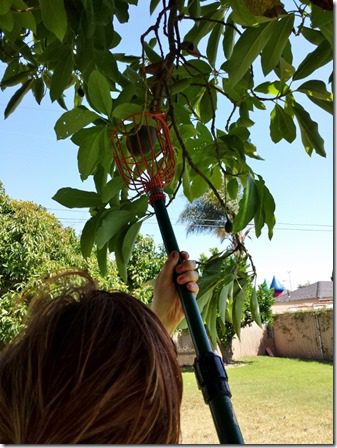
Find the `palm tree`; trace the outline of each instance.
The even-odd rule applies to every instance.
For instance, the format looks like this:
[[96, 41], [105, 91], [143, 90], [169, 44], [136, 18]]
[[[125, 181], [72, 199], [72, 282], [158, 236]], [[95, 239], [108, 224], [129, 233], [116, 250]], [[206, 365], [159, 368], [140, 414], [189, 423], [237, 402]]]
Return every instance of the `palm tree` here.
[[221, 192], [218, 193], [222, 197], [225, 207], [222, 206], [212, 191], [206, 193], [200, 198], [187, 205], [179, 217], [180, 222], [187, 224], [187, 234], [206, 232], [214, 233], [222, 242], [226, 239], [232, 239], [232, 222], [238, 210], [238, 201], [225, 198]]

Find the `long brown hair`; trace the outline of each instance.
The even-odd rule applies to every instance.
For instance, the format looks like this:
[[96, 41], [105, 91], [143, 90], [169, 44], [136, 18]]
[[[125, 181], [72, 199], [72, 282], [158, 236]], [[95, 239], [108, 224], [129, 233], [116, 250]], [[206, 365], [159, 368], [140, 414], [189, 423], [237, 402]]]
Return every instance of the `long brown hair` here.
[[[180, 408], [182, 392], [182, 381], [174, 347], [169, 336], [157, 317], [142, 303], [128, 294], [117, 292], [105, 292], [97, 289], [89, 277], [83, 286], [70, 286], [67, 279], [67, 288], [57, 289], [57, 295], [49, 289], [34, 301], [30, 318], [22, 335], [1, 353], [0, 362], [0, 442], [19, 444], [66, 444], [71, 443], [94, 444], [127, 444], [178, 443], [180, 434]], [[85, 277], [84, 273], [74, 273], [81, 276]]]

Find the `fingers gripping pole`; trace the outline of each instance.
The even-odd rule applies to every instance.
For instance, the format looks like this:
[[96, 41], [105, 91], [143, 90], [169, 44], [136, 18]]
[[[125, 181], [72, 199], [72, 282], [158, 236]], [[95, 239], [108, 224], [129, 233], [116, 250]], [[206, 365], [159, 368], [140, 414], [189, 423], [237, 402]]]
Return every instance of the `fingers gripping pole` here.
[[[202, 390], [206, 402], [210, 408], [219, 439], [221, 444], [244, 444], [243, 438], [233, 410], [227, 375], [222, 361], [220, 357], [213, 353], [212, 348], [203, 323], [198, 305], [194, 296], [187, 288], [186, 285], [180, 285], [176, 283], [177, 288], [182, 304], [187, 322], [191, 335], [196, 354], [196, 359], [194, 365], [196, 375], [199, 386]], [[167, 211], [165, 204], [165, 197], [163, 193], [161, 194], [156, 194], [149, 198], [154, 209], [165, 247], [168, 254], [179, 249], [175, 236]]]

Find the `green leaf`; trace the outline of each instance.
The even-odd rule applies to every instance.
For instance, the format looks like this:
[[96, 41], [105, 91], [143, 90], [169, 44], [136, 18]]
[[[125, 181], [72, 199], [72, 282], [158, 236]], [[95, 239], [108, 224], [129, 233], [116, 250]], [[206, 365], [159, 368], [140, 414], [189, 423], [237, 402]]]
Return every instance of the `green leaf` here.
[[250, 11], [246, 4], [246, 0], [231, 0], [227, 3], [229, 3], [233, 11], [232, 16], [232, 18], [234, 22], [244, 26], [251, 26], [256, 24], [257, 23], [257, 19]]
[[259, 207], [258, 207], [254, 217], [255, 227], [255, 232], [257, 239], [261, 234], [261, 230], [266, 222], [268, 228], [268, 236], [270, 240], [273, 235], [273, 229], [275, 225], [275, 203], [273, 197], [270, 192], [266, 186], [264, 181], [262, 177], [258, 175], [258, 180], [255, 182], [259, 198]]
[[14, 94], [9, 101], [5, 109], [4, 113], [4, 117], [6, 120], [10, 114], [14, 112], [17, 107], [21, 102], [24, 97], [31, 88], [33, 82], [32, 78], [24, 83], [22, 85]]
[[239, 289], [239, 290], [235, 296], [234, 299], [232, 313], [232, 325], [233, 323], [234, 331], [240, 340], [241, 325], [243, 306], [243, 305], [245, 298], [245, 294], [243, 289]]
[[225, 316], [227, 301], [228, 296], [230, 291], [232, 287], [232, 282], [225, 284], [222, 288], [219, 295], [219, 300], [218, 305], [220, 318], [224, 321], [223, 322], [225, 321]]
[[293, 80], [296, 80], [304, 78], [308, 76], [312, 73], [317, 69], [324, 66], [326, 64], [332, 59], [333, 53], [330, 45], [325, 39], [314, 51], [308, 54], [305, 58], [300, 64], [293, 77]]
[[140, 222], [133, 223], [128, 229], [123, 239], [122, 248], [122, 257], [125, 265], [127, 265], [131, 256], [134, 245], [142, 224], [142, 222], [138, 221]]
[[88, 81], [88, 92], [89, 100], [92, 105], [98, 112], [106, 114], [108, 116], [110, 116], [112, 108], [112, 100], [110, 94], [110, 87], [109, 83], [105, 77], [99, 71], [95, 70], [91, 72]]
[[97, 259], [100, 272], [102, 276], [105, 276], [107, 273], [107, 261], [108, 245], [106, 244], [105, 246], [101, 248], [97, 248]]
[[320, 100], [331, 102], [333, 101], [333, 95], [332, 93], [327, 91], [325, 84], [323, 81], [315, 80], [311, 80], [304, 83], [299, 87], [295, 90], [305, 93], [308, 97], [312, 97], [316, 98]]
[[284, 57], [281, 57], [278, 65], [274, 69], [275, 73], [279, 76], [280, 80], [280, 81], [285, 82], [289, 80], [294, 74], [295, 73], [295, 69], [289, 62], [288, 63]]
[[82, 255], [86, 258], [90, 257], [92, 250], [95, 238], [95, 232], [97, 227], [98, 221], [98, 215], [95, 216], [90, 218], [85, 224], [82, 231], [80, 240], [80, 244]]
[[5, 31], [10, 32], [13, 30], [15, 24], [13, 15], [11, 11], [10, 10], [7, 14], [1, 15], [0, 16], [0, 28]]
[[152, 15], [154, 11], [157, 7], [161, 0], [151, 0], [150, 5], [150, 14]]
[[226, 59], [230, 59], [231, 56], [233, 51], [234, 45], [234, 38], [236, 34], [236, 32], [232, 19], [232, 15], [230, 15], [227, 19], [224, 33], [223, 38], [223, 49]]
[[267, 75], [279, 62], [283, 52], [293, 28], [294, 24], [294, 14], [288, 14], [287, 16], [271, 23], [270, 33], [271, 33], [270, 37], [267, 44], [262, 52], [261, 58], [261, 62], [262, 68], [264, 75]]
[[187, 6], [189, 14], [193, 17], [199, 17], [201, 12], [200, 1], [201, 0], [189, 0], [188, 2], [188, 6]]
[[39, 0], [42, 20], [46, 28], [50, 31], [62, 42], [64, 38], [65, 34], [67, 30], [67, 17], [66, 12], [64, 6], [64, 0]]
[[141, 113], [144, 109], [144, 106], [138, 104], [130, 103], [125, 103], [117, 106], [113, 109], [112, 113], [113, 117], [114, 117], [118, 119], [124, 119], [129, 117], [133, 114]]
[[324, 39], [324, 37], [320, 31], [312, 29], [313, 28], [303, 27], [301, 29], [301, 33], [304, 37], [307, 40], [314, 45], [318, 46], [318, 45], [322, 43]]
[[103, 203], [106, 203], [110, 201], [116, 196], [118, 195], [124, 184], [124, 183], [123, 179], [119, 176], [117, 176], [110, 180], [105, 186], [102, 193], [101, 198]]
[[97, 230], [95, 240], [98, 248], [101, 248], [113, 238], [116, 234], [120, 232], [123, 227], [128, 223], [133, 216], [129, 211], [116, 209], [111, 209], [104, 217], [101, 222]]
[[162, 61], [162, 57], [152, 49], [150, 45], [146, 42], [144, 42], [143, 45], [143, 47], [148, 58], [151, 64], [152, 63], [156, 63]]
[[277, 143], [284, 138], [286, 140], [290, 143], [294, 141], [296, 137], [296, 127], [291, 116], [280, 106], [277, 103], [274, 108], [271, 112], [270, 131], [270, 135], [273, 142]]
[[257, 298], [256, 288], [254, 286], [254, 288], [250, 297], [250, 309], [254, 320], [262, 329], [262, 324], [261, 319], [259, 305]]
[[32, 91], [37, 103], [40, 104], [44, 96], [45, 92], [45, 86], [43, 80], [40, 78], [35, 78], [32, 85]]
[[320, 100], [311, 96], [308, 96], [309, 100], [324, 110], [332, 115], [334, 115], [334, 103], [330, 101], [326, 101]]
[[211, 120], [212, 120], [215, 115], [215, 113], [217, 106], [217, 96], [215, 91], [210, 85], [210, 88], [205, 90], [200, 102], [200, 117], [203, 123], [207, 123]]
[[320, 135], [318, 130], [318, 126], [316, 122], [312, 120], [308, 112], [298, 103], [294, 103], [292, 106], [294, 112], [300, 128], [302, 141], [306, 151], [310, 156], [314, 150], [320, 155], [324, 157], [327, 155], [324, 148], [324, 141]]
[[12, 5], [12, 0], [1, 0], [0, 5], [0, 15], [3, 15], [8, 13], [9, 12]]
[[282, 84], [280, 81], [276, 81], [272, 82], [267, 81], [260, 84], [254, 88], [254, 91], [272, 95], [276, 95], [275, 96], [280, 94], [282, 89]]
[[123, 240], [121, 236], [120, 237], [116, 239], [115, 244], [114, 251], [115, 255], [115, 259], [119, 275], [125, 284], [128, 280], [127, 270], [127, 266], [123, 259], [122, 254], [122, 242]]
[[213, 29], [209, 37], [206, 51], [207, 57], [211, 65], [214, 66], [216, 62], [216, 59], [220, 38], [223, 33], [224, 27], [224, 25], [220, 24], [216, 24]]
[[218, 20], [222, 21], [224, 17], [225, 6], [219, 6], [219, 2], [215, 2], [208, 5], [201, 7], [200, 16], [207, 20], [207, 18], [211, 19], [210, 21], [206, 20], [198, 21], [186, 35], [185, 34], [184, 41], [192, 42], [197, 46], [201, 39], [211, 32], [214, 27], [214, 22], [211, 20]]
[[[19, 12], [15, 12], [14, 15], [14, 19], [17, 25], [21, 26], [23, 28], [31, 30], [35, 33], [36, 31], [36, 22], [34, 16], [30, 11], [27, 10], [23, 13]], [[20, 5], [21, 4], [23, 9], [27, 8], [25, 3], [23, 1], [16, 4]], [[14, 8], [16, 5], [14, 1], [14, 3]]]
[[312, 12], [311, 16], [312, 22], [312, 28], [319, 28], [321, 32], [330, 44], [333, 49], [334, 43], [333, 39], [334, 35], [333, 20], [333, 10], [325, 10], [313, 4], [312, 7]]
[[51, 198], [53, 199], [62, 205], [69, 208], [86, 208], [98, 206], [101, 204], [100, 198], [98, 194], [94, 192], [85, 191], [68, 187], [66, 187], [58, 190], [56, 194]]
[[227, 186], [227, 191], [230, 198], [232, 199], [236, 199], [238, 194], [239, 186], [238, 182], [236, 178], [231, 178], [228, 182], [226, 188]]
[[217, 332], [216, 328], [217, 310], [217, 305], [216, 301], [211, 299], [208, 306], [206, 320], [206, 324], [208, 331], [209, 336], [213, 347], [215, 347], [217, 342]]
[[72, 140], [75, 144], [79, 145], [78, 156], [77, 154], [79, 172], [81, 176], [82, 181], [88, 178], [89, 175], [93, 174], [99, 160], [102, 140], [102, 134], [106, 133], [106, 128], [101, 126], [95, 126], [90, 128], [82, 129], [73, 136]]
[[56, 66], [54, 70], [53, 74], [51, 78], [50, 91], [50, 97], [52, 102], [59, 99], [62, 95], [64, 91], [69, 85], [72, 79], [72, 74], [74, 66], [73, 63], [73, 54], [69, 51], [64, 58], [62, 58]]
[[14, 86], [20, 83], [24, 83], [33, 75], [34, 71], [32, 68], [17, 62], [18, 61], [12, 61], [7, 67], [0, 83], [1, 90], [3, 90], [7, 87]]
[[209, 289], [202, 294], [198, 294], [197, 301], [198, 306], [201, 313], [202, 313], [203, 317], [207, 316], [207, 309], [210, 301], [212, 297], [213, 293], [215, 287], [213, 285], [213, 287]]
[[171, 95], [174, 95], [183, 91], [188, 88], [193, 80], [190, 78], [185, 78], [183, 79], [179, 79], [175, 81], [174, 82], [171, 88]]
[[101, 118], [97, 114], [89, 110], [83, 106], [79, 106], [70, 111], [65, 112], [57, 121], [54, 128], [58, 139], [64, 139], [70, 136], [98, 118]]
[[229, 75], [228, 84], [228, 89], [232, 88], [242, 79], [249, 69], [251, 65], [266, 45], [270, 37], [270, 30], [273, 22], [263, 24], [254, 28], [247, 28], [240, 37], [234, 47], [232, 55], [228, 62], [227, 69]]
[[259, 200], [257, 191], [254, 179], [249, 175], [244, 191], [243, 196], [239, 203], [239, 211], [233, 222], [233, 233], [237, 233], [241, 230], [253, 219], [259, 204]]

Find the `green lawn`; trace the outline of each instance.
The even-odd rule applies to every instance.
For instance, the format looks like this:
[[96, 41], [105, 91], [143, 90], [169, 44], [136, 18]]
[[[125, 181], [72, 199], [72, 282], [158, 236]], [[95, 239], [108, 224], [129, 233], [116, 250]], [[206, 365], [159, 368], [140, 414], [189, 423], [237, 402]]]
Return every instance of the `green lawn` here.
[[[245, 442], [251, 444], [333, 444], [333, 364], [282, 358], [258, 357], [252, 357], [244, 359], [234, 367], [226, 367], [232, 394], [233, 406], [243, 434]], [[182, 409], [182, 444], [204, 444], [219, 443], [213, 424], [208, 406], [204, 404], [201, 392], [197, 388], [194, 373], [190, 372], [184, 372], [184, 393]]]

